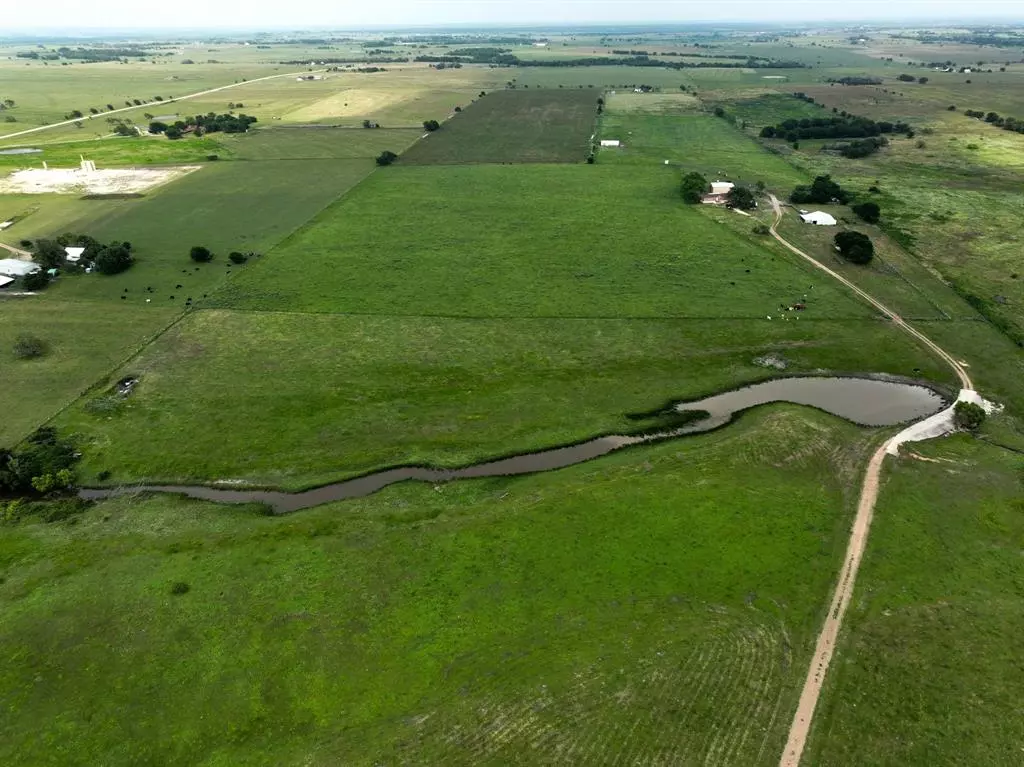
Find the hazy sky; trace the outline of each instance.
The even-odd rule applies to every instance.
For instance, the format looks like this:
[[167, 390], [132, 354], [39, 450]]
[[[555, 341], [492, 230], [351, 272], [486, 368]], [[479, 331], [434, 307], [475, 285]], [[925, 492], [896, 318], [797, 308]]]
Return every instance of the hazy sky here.
[[184, 0], [7, 0], [0, 23], [0, 31], [27, 28], [45, 29], [163, 27], [230, 27], [238, 29], [273, 26], [294, 29], [318, 27], [355, 28], [374, 25], [431, 25], [457, 23], [489, 24], [494, 23], [586, 23], [719, 20], [738, 21], [767, 20], [812, 22], [835, 20], [1024, 17], [1024, 0], [860, 0], [838, 4], [827, 0], [304, 0], [294, 3], [269, 0]]

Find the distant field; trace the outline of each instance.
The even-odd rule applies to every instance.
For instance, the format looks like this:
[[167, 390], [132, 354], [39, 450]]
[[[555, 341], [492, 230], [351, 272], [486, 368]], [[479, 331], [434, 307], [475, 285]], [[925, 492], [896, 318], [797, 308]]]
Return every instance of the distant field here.
[[[105, 208], [106, 212], [82, 227], [85, 233], [104, 241], [125, 240], [133, 243], [139, 261], [128, 271], [113, 277], [86, 275], [66, 277], [48, 290], [63, 297], [91, 300], [119, 301], [127, 288], [127, 303], [142, 305], [148, 297], [155, 303], [182, 309], [188, 296], [198, 301], [233, 272], [226, 256], [231, 250], [264, 252], [297, 228], [371, 172], [374, 165], [368, 160], [284, 160], [253, 163], [213, 163], [141, 200], [126, 200]], [[218, 255], [212, 263], [196, 265], [188, 257], [192, 245], [206, 245]], [[145, 287], [154, 287], [154, 294], [144, 293]], [[252, 262], [233, 271], [252, 268]]]
[[[810, 410], [774, 407], [746, 417], [741, 426], [680, 443], [644, 448], [551, 474], [432, 486], [396, 486], [377, 496], [282, 518], [169, 498], [102, 503], [71, 524], [6, 527], [0, 542], [0, 699], [18, 702], [5, 713], [0, 761], [12, 767], [163, 764], [299, 765], [444, 764], [664, 763], [764, 767], [775, 765], [841, 548], [851, 502], [845, 491], [864, 455], [864, 431]], [[188, 583], [188, 594], [171, 595], [175, 582]]]
[[804, 176], [781, 157], [772, 154], [755, 141], [725, 121], [708, 114], [696, 115], [664, 115], [629, 113], [614, 111], [602, 116], [600, 123], [600, 138], [621, 140], [625, 146], [618, 148], [601, 148], [597, 161], [603, 165], [662, 165], [666, 159], [687, 171], [696, 170], [708, 176], [752, 184], [759, 180], [768, 184], [793, 185], [806, 182]]
[[794, 297], [814, 291], [814, 317], [861, 318], [871, 312], [829, 281], [785, 256], [770, 254], [745, 235], [735, 233], [680, 203], [677, 190], [679, 170], [665, 167], [531, 166], [401, 167], [401, 163], [374, 173], [354, 193], [332, 206], [213, 298], [215, 305], [251, 309], [382, 314], [419, 314], [459, 316], [718, 317], [763, 318]]
[[1024, 634], [1024, 612], [1019, 593], [1024, 580], [1024, 522], [1020, 456], [962, 437], [914, 446], [932, 463], [905, 458], [892, 464], [876, 517], [841, 649], [843, 662], [835, 664], [811, 743], [809, 763], [832, 766], [854, 764], [931, 765], [1007, 765], [1019, 763], [1024, 735], [1024, 717], [1018, 716], [1024, 674], [1014, 638]]
[[[164, 307], [110, 306], [100, 308], [90, 304], [32, 299], [0, 298], [0, 377], [4, 381], [0, 391], [0, 446], [7, 447], [20, 439], [50, 417], [59, 408], [73, 401], [97, 378], [110, 372], [147, 338], [170, 322], [176, 312]], [[49, 352], [40, 359], [16, 360], [11, 352], [15, 340], [19, 335], [33, 335], [48, 343]]]
[[246, 134], [226, 137], [222, 140], [236, 158], [243, 160], [313, 159], [372, 159], [385, 150], [401, 152], [420, 137], [422, 130], [414, 129], [313, 128], [292, 128], [274, 127], [250, 131]]
[[483, 163], [583, 162], [589, 150], [589, 140], [595, 123], [598, 95], [589, 92], [513, 90], [490, 93], [444, 124], [441, 130], [425, 138], [402, 156], [401, 163], [413, 165]]
[[282, 119], [287, 123], [325, 123], [358, 126], [365, 119], [372, 119], [387, 128], [421, 127], [424, 120], [431, 119], [443, 120], [451, 114], [456, 106], [467, 107], [476, 93], [470, 90], [460, 91], [436, 88], [425, 82], [402, 86], [386, 85], [375, 88], [373, 79], [368, 74], [364, 85], [339, 91], [284, 115]]

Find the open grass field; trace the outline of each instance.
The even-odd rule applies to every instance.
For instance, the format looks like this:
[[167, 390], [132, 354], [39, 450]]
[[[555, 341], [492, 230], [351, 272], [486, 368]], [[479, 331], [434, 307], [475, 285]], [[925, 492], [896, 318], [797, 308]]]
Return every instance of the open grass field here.
[[210, 299], [218, 306], [295, 311], [482, 317], [728, 317], [763, 318], [783, 303], [813, 292], [815, 317], [868, 317], [870, 312], [827, 281], [788, 258], [766, 252], [747, 236], [739, 236], [678, 201], [678, 170], [664, 167], [559, 166], [403, 167], [400, 163], [378, 172]]
[[[71, 403], [94, 381], [114, 370], [149, 337], [161, 330], [173, 319], [175, 312], [165, 307], [104, 306], [66, 302], [42, 302], [30, 299], [7, 298], [0, 305], [0, 376], [5, 384], [0, 389], [0, 445], [13, 444], [50, 417], [60, 408]], [[48, 353], [40, 358], [23, 360], [13, 357], [12, 346], [20, 335], [31, 335], [42, 339], [48, 345]]]
[[426, 164], [582, 162], [587, 156], [595, 123], [598, 96], [585, 91], [539, 91], [512, 90], [489, 93], [444, 124], [441, 130], [428, 136], [403, 155], [402, 164]]
[[769, 152], [755, 141], [725, 121], [708, 114], [674, 115], [659, 115], [619, 112], [614, 106], [600, 120], [600, 138], [621, 140], [625, 146], [599, 149], [598, 160], [599, 164], [659, 165], [668, 160], [675, 166], [681, 166], [687, 171], [696, 170], [710, 178], [732, 180], [752, 185], [758, 180], [771, 185], [794, 185], [805, 182], [802, 174], [782, 158]]
[[85, 453], [82, 469], [92, 482], [101, 471], [111, 472], [108, 482], [243, 480], [250, 484], [303, 488], [393, 465], [426, 463], [454, 467], [484, 459], [577, 441], [599, 434], [636, 428], [624, 415], [661, 408], [669, 398], [692, 399], [778, 374], [756, 363], [756, 358], [775, 353], [787, 361], [790, 372], [871, 371], [946, 381], [949, 375], [926, 354], [876, 320], [827, 321], [707, 320], [458, 320], [415, 317], [359, 317], [198, 310], [121, 369], [119, 376], [139, 376], [141, 384], [115, 413], [95, 409], [107, 393], [97, 389], [58, 421], [79, 439]]
[[1020, 760], [1024, 731], [1019, 694], [1024, 678], [1014, 638], [1024, 633], [1024, 612], [1020, 597], [1024, 582], [1024, 562], [1019, 554], [1024, 546], [1024, 457], [965, 437], [914, 447], [928, 462], [905, 458], [893, 464], [876, 520], [842, 652], [846, 660], [836, 667], [814, 736], [809, 764], [844, 765], [854, 762], [882, 765], [1010, 765]]
[[[750, 415], [741, 426], [681, 443], [646, 448], [552, 474], [447, 485], [394, 487], [375, 497], [280, 519], [167, 498], [99, 504], [75, 525], [28, 525], [3, 532], [0, 594], [0, 695], [7, 703], [0, 759], [13, 766], [159, 763], [357, 765], [416, 761], [457, 765], [571, 763], [775, 764], [843, 539], [851, 502], [847, 489], [864, 455], [866, 433], [813, 411], [775, 408]], [[171, 595], [175, 582], [188, 583], [187, 594]]]
[[422, 129], [305, 128], [291, 127], [275, 127], [253, 130], [243, 134], [223, 138], [223, 145], [239, 160], [316, 159], [373, 159], [386, 149], [401, 153], [421, 136]]
[[[129, 305], [143, 305], [145, 300], [182, 309], [188, 296], [198, 301], [233, 273], [253, 267], [256, 262], [232, 267], [226, 256], [230, 250], [264, 252], [305, 222], [372, 171], [373, 165], [369, 160], [279, 160], [254, 163], [212, 163], [140, 200], [124, 200], [84, 227], [84, 232], [104, 241], [127, 240], [133, 244], [138, 262], [128, 271], [110, 278], [96, 274], [65, 277], [48, 290], [63, 297], [85, 300], [119, 301], [127, 287]], [[194, 264], [188, 257], [192, 245], [204, 245], [218, 255], [210, 264]], [[147, 287], [153, 287], [153, 294], [145, 293]]]

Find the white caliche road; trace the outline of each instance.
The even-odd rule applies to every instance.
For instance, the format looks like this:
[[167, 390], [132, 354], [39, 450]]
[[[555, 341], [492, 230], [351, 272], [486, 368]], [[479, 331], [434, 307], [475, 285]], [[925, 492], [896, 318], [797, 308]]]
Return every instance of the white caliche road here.
[[[143, 106], [152, 106], [152, 104], [145, 105], [135, 105], [74, 119], [57, 122], [0, 136], [0, 142], [5, 142], [14, 138], [93, 119], [101, 117], [105, 118], [110, 115], [139, 109]], [[307, 74], [312, 70], [302, 70], [304, 71], [271, 75], [259, 78], [250, 79], [177, 97], [159, 103], [170, 104], [183, 100], [190, 99], [250, 84], [283, 77], [294, 77]]]
[[[901, 444], [940, 436], [953, 430], [953, 407], [909, 427], [881, 445], [871, 457], [866, 471], [846, 553], [826, 619], [822, 627], [780, 762], [780, 767], [798, 767], [801, 759], [822, 687], [851, 597], [869, 532], [878, 495], [882, 465], [886, 455], [896, 455]], [[777, 233], [777, 227], [783, 216], [783, 207], [774, 195], [769, 195], [776, 216], [770, 231], [773, 237], [785, 247], [843, 284], [890, 319], [896, 327], [922, 343], [946, 362], [956, 373], [962, 388], [958, 399], [988, 406], [974, 390], [973, 384], [963, 365], [944, 350], [906, 322], [893, 311], [841, 275], [794, 246]]]

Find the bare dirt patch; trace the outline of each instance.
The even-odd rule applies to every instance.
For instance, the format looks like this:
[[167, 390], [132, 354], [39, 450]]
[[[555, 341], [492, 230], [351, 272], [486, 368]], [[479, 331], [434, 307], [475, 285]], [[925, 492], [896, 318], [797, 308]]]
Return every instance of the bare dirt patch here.
[[156, 169], [107, 169], [91, 171], [76, 169], [30, 169], [15, 171], [0, 182], [0, 193], [41, 194], [52, 193], [63, 194], [99, 195], [140, 193], [196, 170], [201, 166], [179, 166]]

